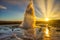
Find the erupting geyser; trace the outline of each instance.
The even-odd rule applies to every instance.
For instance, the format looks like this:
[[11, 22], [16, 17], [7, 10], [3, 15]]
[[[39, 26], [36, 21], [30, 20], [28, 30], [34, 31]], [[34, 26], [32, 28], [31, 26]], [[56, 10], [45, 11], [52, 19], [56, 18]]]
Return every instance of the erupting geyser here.
[[34, 30], [35, 24], [35, 19], [36, 21], [34, 11], [33, 2], [34, 1], [30, 0], [30, 3], [28, 5], [24, 15], [24, 19], [23, 26], [25, 30], [26, 28], [26, 33], [25, 34], [29, 37], [35, 37], [35, 28]]
[[24, 21], [23, 26], [26, 28], [34, 28], [35, 24], [35, 16], [34, 11], [33, 2], [31, 0], [29, 4], [27, 7], [24, 17]]

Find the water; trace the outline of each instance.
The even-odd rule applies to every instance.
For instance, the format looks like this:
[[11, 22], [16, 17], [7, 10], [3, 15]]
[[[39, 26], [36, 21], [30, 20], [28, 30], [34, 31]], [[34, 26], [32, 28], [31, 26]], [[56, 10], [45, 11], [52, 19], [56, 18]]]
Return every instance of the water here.
[[[49, 30], [48, 28], [45, 27], [42, 27], [42, 29], [40, 31], [37, 30], [38, 32], [37, 36], [35, 40], [60, 40], [60, 32], [56, 31], [56, 29], [55, 30], [53, 30], [54, 28], [51, 28], [51, 30]], [[21, 29], [21, 31], [20, 30], [21, 34], [18, 33], [16, 34], [14, 32], [10, 32], [10, 33], [7, 32], [7, 33], [4, 34], [2, 33], [2, 35], [0, 35], [0, 38], [1, 40], [33, 40], [33, 39], [29, 39], [29, 37], [26, 36], [26, 37], [24, 33], [25, 31], [24, 29]], [[5, 26], [6, 27], [7, 25], [0, 25], [0, 27], [2, 27]], [[12, 25], [10, 25], [8, 27], [10, 26], [11, 27]], [[2, 39], [1, 39], [2, 36]], [[49, 33], [51, 33], [49, 34]], [[7, 35], [9, 35], [7, 36]], [[16, 26], [16, 25], [15, 25]], [[12, 31], [12, 30], [11, 30]], [[23, 31], [22, 30], [23, 30]], [[0, 31], [1, 32], [1, 31]], [[22, 32], [21, 31], [22, 31]], [[23, 34], [22, 33], [23, 33]], [[6, 37], [5, 37], [6, 36]], [[3, 38], [4, 37], [4, 38]]]

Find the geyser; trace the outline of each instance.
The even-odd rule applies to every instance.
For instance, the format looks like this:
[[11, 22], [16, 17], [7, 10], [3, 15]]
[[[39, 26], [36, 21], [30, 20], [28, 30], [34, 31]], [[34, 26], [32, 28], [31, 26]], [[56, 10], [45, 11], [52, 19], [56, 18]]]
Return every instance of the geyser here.
[[33, 2], [31, 0], [30, 2], [26, 9], [24, 17], [24, 21], [23, 26], [26, 28], [34, 28], [35, 24], [35, 16], [34, 11]]
[[35, 16], [33, 4], [33, 2], [34, 1], [30, 0], [30, 2], [27, 7], [24, 15], [24, 20], [23, 25], [24, 29], [26, 29], [25, 35], [28, 37], [33, 38], [37, 37], [34, 35], [36, 35], [35, 32], [35, 19], [36, 21]]

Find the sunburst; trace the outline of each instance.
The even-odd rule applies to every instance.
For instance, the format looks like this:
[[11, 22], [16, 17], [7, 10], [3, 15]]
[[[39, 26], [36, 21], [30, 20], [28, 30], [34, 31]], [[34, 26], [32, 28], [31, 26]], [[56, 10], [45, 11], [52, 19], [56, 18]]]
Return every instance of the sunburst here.
[[[59, 4], [55, 4], [55, 0], [37, 0], [36, 2], [39, 9], [39, 10], [36, 11], [39, 13], [40, 16], [42, 13], [44, 19], [45, 18], [50, 18], [48, 19], [52, 18], [50, 19], [58, 17], [60, 15], [58, 13], [60, 12], [57, 12], [58, 8], [59, 8]], [[41, 11], [40, 12], [40, 10], [41, 10]]]

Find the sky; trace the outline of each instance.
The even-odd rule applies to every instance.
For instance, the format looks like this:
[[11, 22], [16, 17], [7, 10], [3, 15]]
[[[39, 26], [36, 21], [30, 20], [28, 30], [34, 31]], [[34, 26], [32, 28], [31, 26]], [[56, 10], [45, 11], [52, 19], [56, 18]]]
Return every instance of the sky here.
[[[0, 19], [1, 21], [19, 21], [24, 19], [24, 15], [27, 5], [29, 4], [29, 0], [0, 0]], [[40, 8], [43, 8], [43, 7], [40, 7], [41, 6], [41, 3], [40, 3], [42, 0], [33, 0], [34, 8], [35, 8], [35, 15], [36, 15], [36, 17], [38, 17], [38, 18], [44, 18], [44, 16], [43, 13], [42, 13], [44, 10], [40, 9]], [[51, 18], [54, 18], [55, 19], [56, 18], [56, 19], [60, 19], [60, 16], [59, 15], [60, 15], [60, 9], [59, 6], [60, 6], [60, 0], [54, 0], [54, 6], [52, 8], [52, 10], [55, 9], [54, 7], [57, 7], [55, 6], [56, 5], [58, 6], [58, 12], [55, 12], [54, 15], [56, 15], [56, 17], [55, 16], [53, 17], [51, 16]], [[45, 0], [46, 1], [46, 0]], [[39, 5], [40, 5], [40, 6]], [[40, 8], [39, 7], [40, 7]], [[56, 10], [57, 11], [57, 10]], [[42, 12], [41, 12], [42, 11]], [[57, 13], [57, 14], [56, 13]]]

